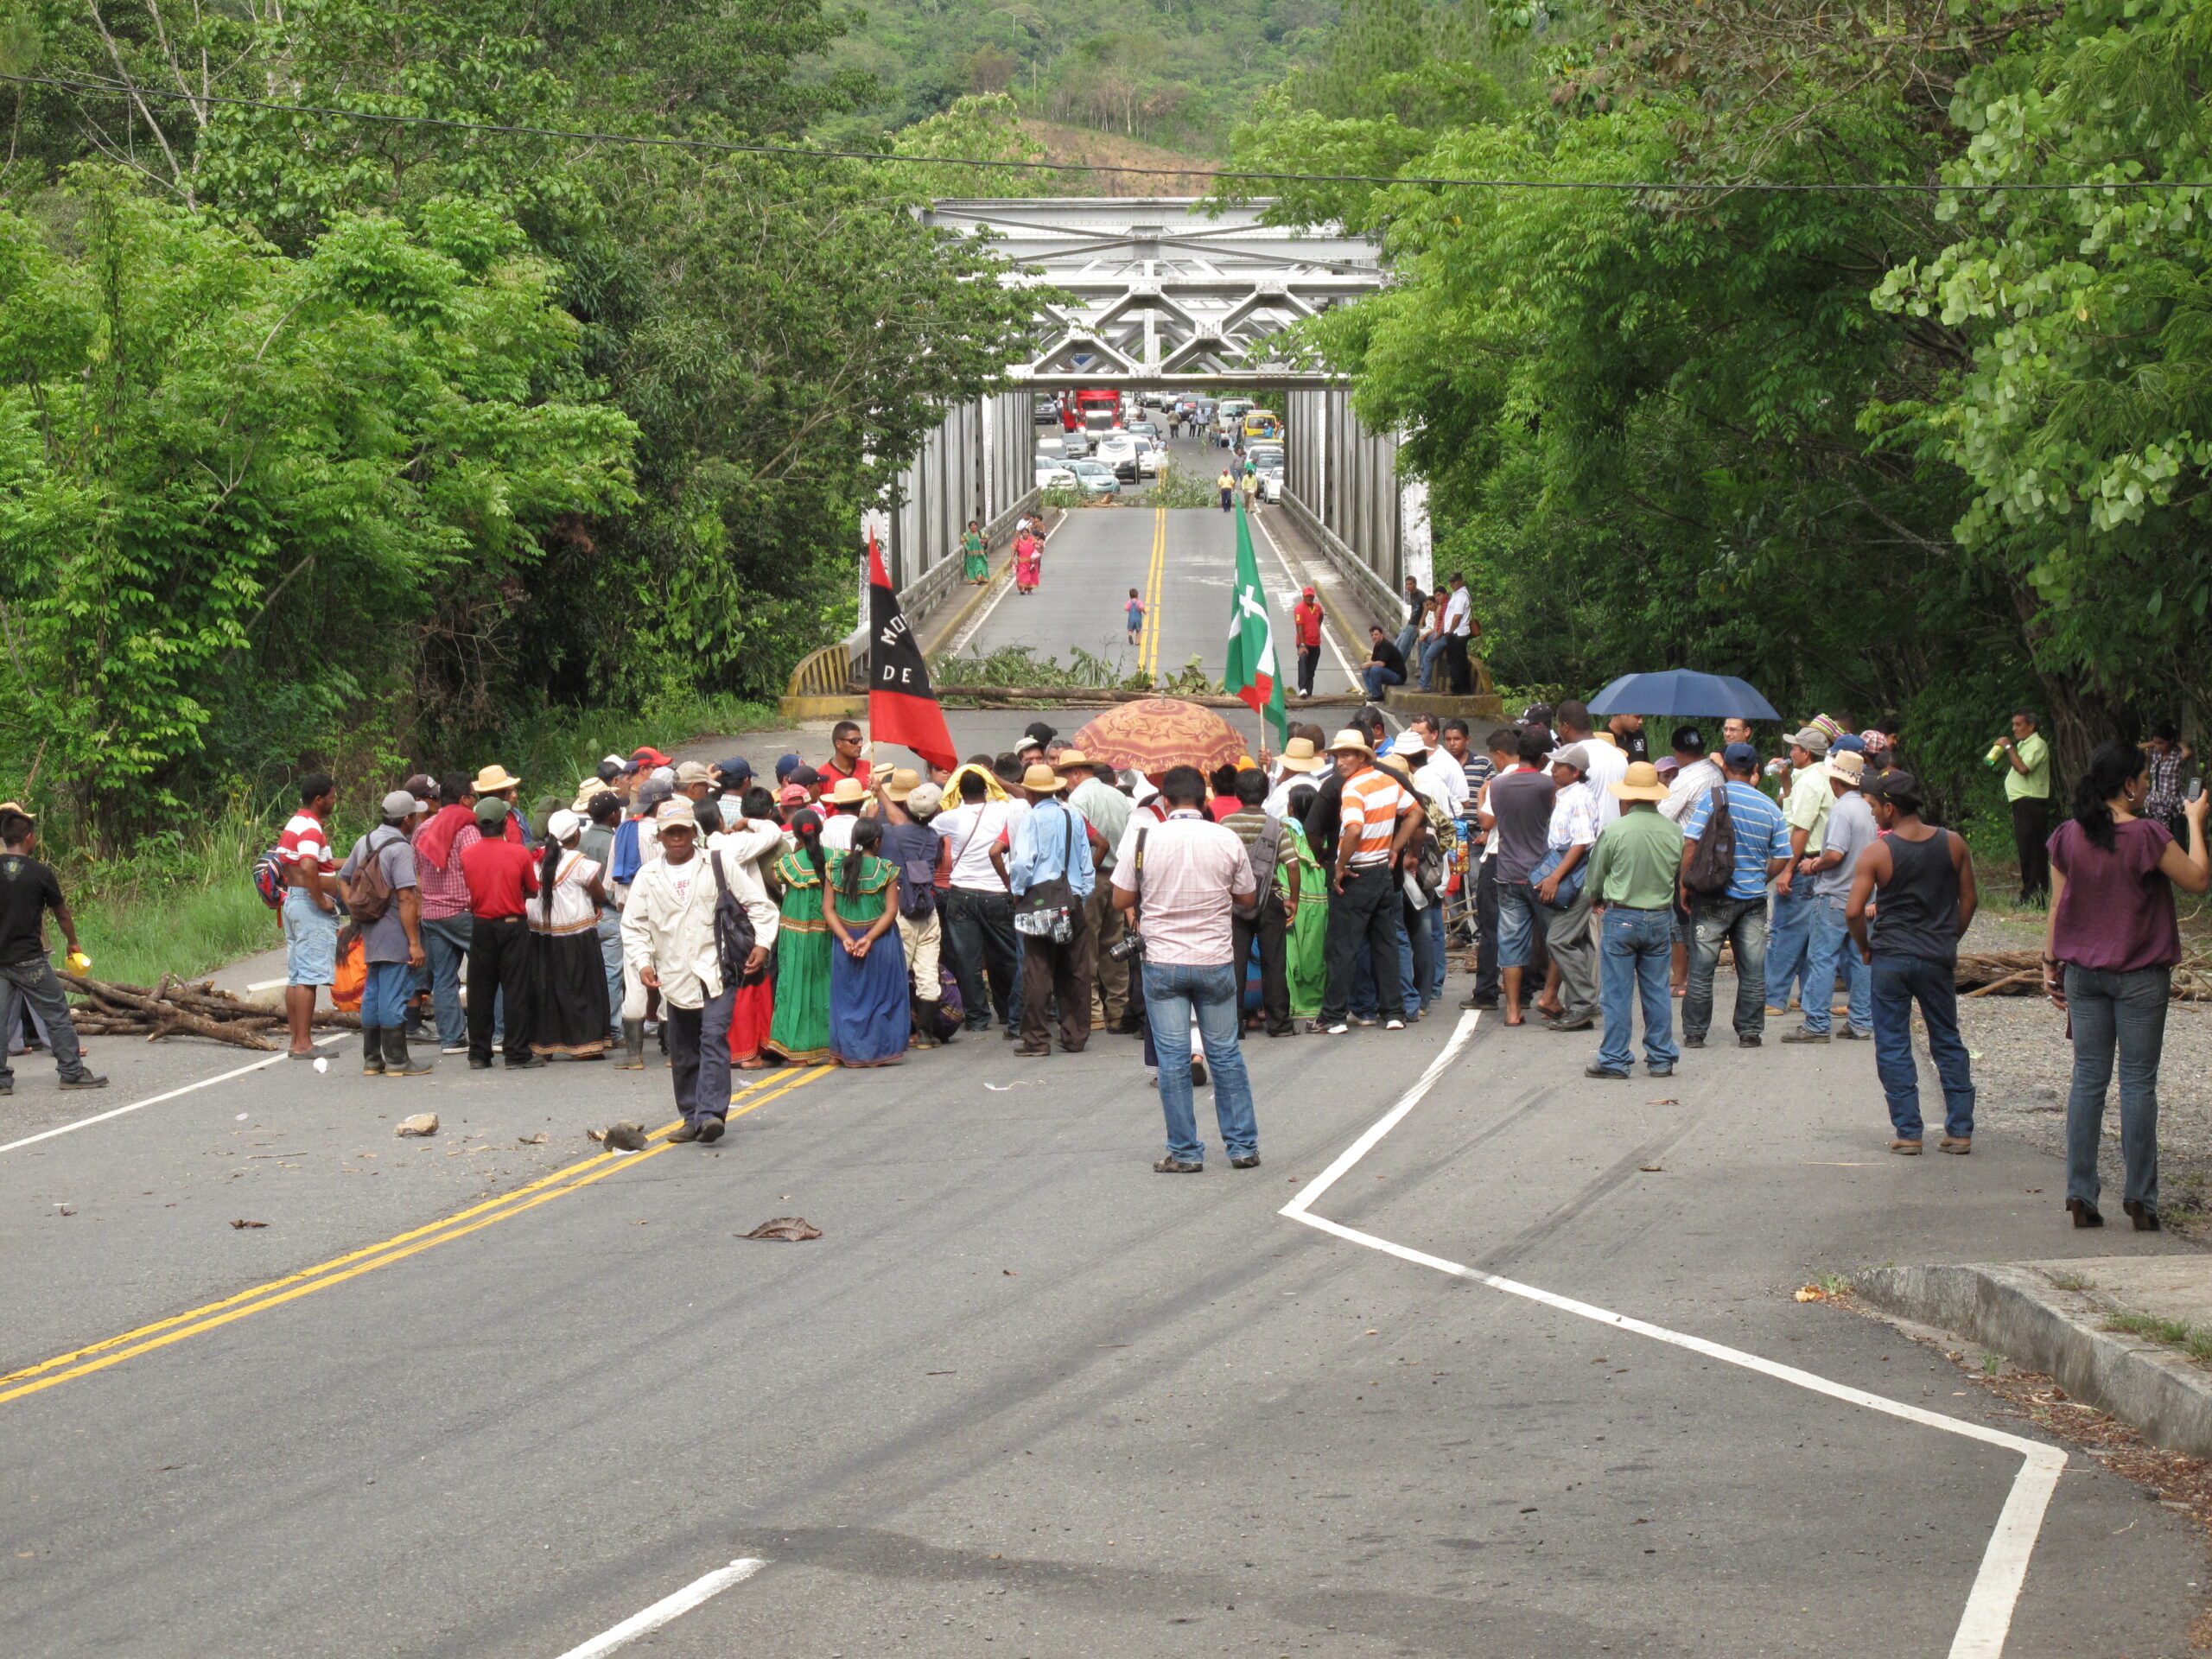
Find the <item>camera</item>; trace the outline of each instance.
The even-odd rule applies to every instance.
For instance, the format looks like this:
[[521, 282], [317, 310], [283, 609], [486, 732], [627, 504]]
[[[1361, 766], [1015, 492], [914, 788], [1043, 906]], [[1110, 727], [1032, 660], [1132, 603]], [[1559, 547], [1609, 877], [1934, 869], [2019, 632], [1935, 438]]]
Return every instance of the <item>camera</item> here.
[[1129, 962], [1141, 957], [1144, 950], [1144, 941], [1141, 933], [1132, 931], [1108, 949], [1107, 955], [1110, 960], [1119, 963]]

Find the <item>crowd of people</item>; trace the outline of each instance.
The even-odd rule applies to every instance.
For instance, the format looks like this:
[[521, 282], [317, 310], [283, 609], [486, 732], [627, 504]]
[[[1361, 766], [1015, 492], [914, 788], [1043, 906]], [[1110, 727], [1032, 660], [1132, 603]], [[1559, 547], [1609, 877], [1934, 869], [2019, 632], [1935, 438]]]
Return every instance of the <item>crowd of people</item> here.
[[[741, 756], [709, 766], [640, 747], [524, 813], [521, 780], [501, 767], [405, 780], [341, 857], [328, 832], [337, 785], [310, 774], [274, 854], [286, 948], [289, 1052], [309, 1056], [316, 999], [358, 952], [364, 1073], [410, 1078], [429, 1071], [429, 1046], [476, 1069], [592, 1060], [641, 1070], [650, 1044], [671, 1071], [683, 1141], [716, 1141], [731, 1101], [731, 1071], [781, 1064], [874, 1067], [995, 1027], [1024, 1059], [1084, 1052], [1096, 1033], [1141, 1037], [1167, 1128], [1162, 1173], [1204, 1169], [1193, 1090], [1209, 1085], [1231, 1166], [1258, 1165], [1258, 1128], [1242, 1039], [1402, 1030], [1438, 1009], [1453, 945], [1471, 952], [1474, 982], [1459, 1008], [1499, 1011], [1504, 1027], [1597, 1034], [1588, 1078], [1625, 1080], [1637, 1060], [1662, 1078], [1711, 1038], [1718, 967], [1732, 963], [1735, 1046], [1761, 1047], [1769, 1019], [1801, 1010], [1783, 1044], [1870, 1040], [1897, 1154], [1918, 1154], [1925, 1140], [1911, 1028], [1916, 1008], [1944, 1099], [1940, 1150], [1971, 1152], [1976, 1092], [1952, 988], [1959, 944], [1979, 904], [1974, 861], [1962, 836], [1927, 819], [1928, 795], [1885, 729], [1853, 732], [1820, 715], [1765, 760], [1747, 720], [1676, 726], [1656, 758], [1638, 715], [1598, 721], [1571, 699], [1474, 736], [1465, 721], [1420, 716], [1395, 734], [1371, 705], [1337, 732], [1294, 723], [1281, 753], [1145, 776], [1091, 759], [1037, 721], [1013, 750], [927, 772], [873, 765], [858, 724], [840, 721], [820, 765], [785, 753], [763, 778]], [[2096, 1155], [2108, 1082], [2118, 1065], [2127, 1215], [2157, 1226], [2156, 1078], [2171, 972], [2181, 952], [2172, 892], [2212, 887], [2201, 788], [2162, 813], [2159, 747], [2100, 747], [2046, 846], [2050, 887], [2044, 989], [2068, 1013], [2076, 1061], [2069, 1113], [2068, 1206], [2079, 1226], [2101, 1225]], [[12, 1033], [19, 999], [47, 1034], [65, 1087], [91, 1087], [41, 930], [51, 913], [73, 953], [76, 931], [28, 812], [0, 804], [0, 983]], [[2026, 715], [2001, 750], [2017, 777], [2049, 776]]]

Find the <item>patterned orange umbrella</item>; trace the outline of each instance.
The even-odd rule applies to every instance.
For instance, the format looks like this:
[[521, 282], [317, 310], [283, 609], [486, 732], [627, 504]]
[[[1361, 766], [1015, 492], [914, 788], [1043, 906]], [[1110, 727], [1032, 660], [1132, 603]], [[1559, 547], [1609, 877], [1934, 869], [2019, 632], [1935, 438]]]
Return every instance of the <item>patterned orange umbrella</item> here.
[[1122, 704], [1090, 722], [1075, 734], [1070, 743], [1090, 758], [1155, 776], [1174, 766], [1191, 765], [1206, 771], [1233, 763], [1247, 750], [1247, 743], [1227, 721], [1212, 711], [1183, 700], [1152, 698]]

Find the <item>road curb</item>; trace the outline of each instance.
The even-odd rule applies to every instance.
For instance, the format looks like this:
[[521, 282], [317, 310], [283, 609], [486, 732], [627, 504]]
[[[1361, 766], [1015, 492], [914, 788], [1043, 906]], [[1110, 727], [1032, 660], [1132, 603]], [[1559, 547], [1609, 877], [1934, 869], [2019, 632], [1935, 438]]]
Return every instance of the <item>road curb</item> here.
[[2114, 1310], [2106, 1303], [2064, 1283], [2065, 1263], [1965, 1264], [1868, 1268], [1851, 1275], [1856, 1291], [1870, 1304], [1905, 1319], [1969, 1337], [2027, 1368], [2050, 1375], [2073, 1397], [2107, 1410], [2158, 1446], [2201, 1457], [2212, 1457], [2212, 1374], [2152, 1342], [2103, 1328]]

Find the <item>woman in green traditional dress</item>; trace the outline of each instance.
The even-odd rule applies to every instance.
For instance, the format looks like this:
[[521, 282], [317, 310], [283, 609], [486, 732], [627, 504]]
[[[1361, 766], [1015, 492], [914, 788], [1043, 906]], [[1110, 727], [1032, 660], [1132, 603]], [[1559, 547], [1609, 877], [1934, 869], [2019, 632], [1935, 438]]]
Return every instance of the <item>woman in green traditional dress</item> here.
[[1325, 951], [1329, 890], [1326, 875], [1307, 837], [1301, 817], [1315, 789], [1302, 783], [1293, 789], [1283, 827], [1293, 836], [1298, 874], [1298, 904], [1286, 937], [1287, 968], [1291, 1009], [1294, 1019], [1313, 1020], [1319, 1016], [1327, 981]]
[[830, 1060], [830, 931], [823, 911], [827, 871], [820, 817], [810, 810], [795, 813], [789, 826], [798, 842], [797, 849], [780, 857], [774, 868], [783, 889], [776, 944], [777, 976], [773, 1018], [764, 1047], [791, 1063], [817, 1063]]
[[971, 583], [983, 583], [988, 577], [987, 547], [977, 520], [969, 520], [962, 541], [963, 554], [963, 581]]
[[912, 1032], [911, 989], [897, 923], [899, 868], [876, 855], [883, 836], [880, 820], [861, 817], [855, 826], [851, 849], [830, 854], [826, 916], [836, 942], [831, 952], [830, 1044], [836, 1061], [846, 1066], [873, 1066], [902, 1063]]

